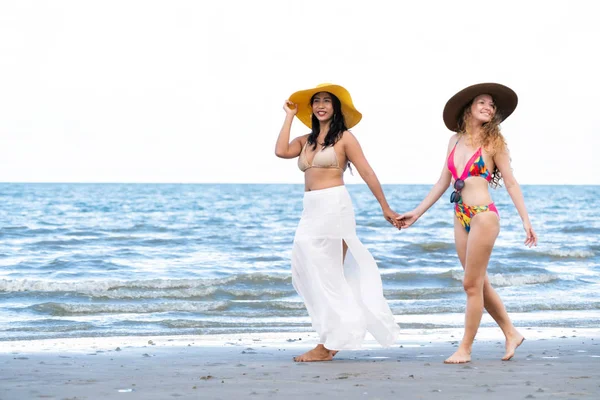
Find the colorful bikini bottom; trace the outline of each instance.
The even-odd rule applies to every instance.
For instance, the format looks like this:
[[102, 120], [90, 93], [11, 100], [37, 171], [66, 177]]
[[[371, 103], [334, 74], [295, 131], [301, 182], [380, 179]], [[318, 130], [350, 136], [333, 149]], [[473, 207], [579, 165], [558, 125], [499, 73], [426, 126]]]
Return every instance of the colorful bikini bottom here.
[[483, 212], [490, 211], [496, 213], [499, 219], [499, 214], [497, 209], [494, 203], [490, 203], [489, 205], [474, 206], [470, 206], [465, 204], [461, 201], [455, 205], [455, 214], [458, 219], [468, 233], [470, 231], [470, 227], [471, 219], [477, 214]]

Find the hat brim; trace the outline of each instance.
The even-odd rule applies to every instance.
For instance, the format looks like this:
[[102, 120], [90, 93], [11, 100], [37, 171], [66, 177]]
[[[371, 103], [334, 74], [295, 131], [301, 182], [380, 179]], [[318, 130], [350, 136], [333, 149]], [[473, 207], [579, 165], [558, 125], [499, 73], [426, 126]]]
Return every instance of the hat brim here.
[[362, 114], [354, 107], [350, 93], [342, 86], [330, 84], [323, 84], [311, 89], [298, 91], [292, 94], [288, 99], [297, 105], [298, 110], [296, 115], [301, 122], [312, 130], [312, 106], [310, 103], [311, 98], [316, 94], [322, 92], [328, 92], [334, 95], [340, 100], [342, 111], [347, 129], [351, 128], [358, 124], [362, 118]]
[[460, 131], [459, 123], [463, 113], [464, 108], [476, 97], [483, 94], [491, 95], [496, 106], [496, 111], [500, 116], [502, 121], [512, 114], [517, 107], [518, 99], [517, 95], [513, 90], [506, 86], [495, 83], [483, 83], [470, 86], [460, 91], [450, 98], [444, 107], [443, 118], [445, 124], [449, 130], [456, 132]]

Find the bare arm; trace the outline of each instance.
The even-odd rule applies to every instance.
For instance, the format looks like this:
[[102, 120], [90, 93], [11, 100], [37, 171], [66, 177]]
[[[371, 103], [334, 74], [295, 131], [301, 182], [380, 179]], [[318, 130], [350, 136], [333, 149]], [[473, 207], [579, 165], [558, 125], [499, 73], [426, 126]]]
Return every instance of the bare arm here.
[[428, 194], [419, 205], [415, 208], [414, 212], [418, 214], [419, 217], [425, 213], [432, 205], [436, 203], [445, 192], [449, 186], [451, 181], [452, 176], [445, 163], [443, 169], [438, 180], [434, 185]]
[[537, 246], [537, 236], [531, 225], [522, 192], [520, 186], [515, 178], [510, 165], [510, 157], [507, 149], [506, 148], [495, 153], [493, 158], [496, 165], [502, 176], [507, 191], [513, 202], [518, 213], [522, 220], [527, 237], [526, 236], [525, 244], [530, 247], [534, 245]]
[[297, 107], [288, 100], [284, 104], [284, 109], [286, 112], [286, 116], [278, 137], [275, 148], [275, 153], [277, 157], [288, 159], [290, 158], [294, 158], [300, 155], [302, 148], [302, 141], [300, 136], [290, 142], [290, 135], [291, 125], [297, 112]]
[[358, 141], [352, 133], [346, 130], [343, 135], [344, 150], [349, 161], [353, 163], [362, 179], [363, 179], [381, 206], [384, 216], [388, 221], [396, 226], [396, 222], [395, 218], [398, 214], [391, 209], [386, 199], [380, 183], [374, 171], [367, 160]]
[[[432, 205], [436, 203], [445, 192], [450, 184], [453, 177], [447, 167], [447, 156], [446, 158], [439, 178], [430, 191], [418, 206], [410, 212], [403, 214], [397, 218], [403, 228], [406, 228], [410, 226], [420, 218]], [[456, 135], [453, 135], [448, 143], [447, 155], [449, 154], [456, 141]]]

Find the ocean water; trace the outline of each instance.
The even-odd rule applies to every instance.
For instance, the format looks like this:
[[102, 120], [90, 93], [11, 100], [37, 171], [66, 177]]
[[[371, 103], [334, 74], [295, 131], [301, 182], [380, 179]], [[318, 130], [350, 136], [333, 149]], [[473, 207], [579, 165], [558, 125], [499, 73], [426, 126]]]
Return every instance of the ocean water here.
[[[290, 256], [294, 233], [302, 208], [303, 185], [149, 184], [0, 184], [0, 340], [125, 335], [165, 335], [310, 330], [310, 320], [290, 281]], [[489, 265], [489, 275], [517, 326], [600, 327], [600, 186], [522, 186], [529, 212], [540, 240], [537, 248], [529, 249], [522, 245], [525, 237], [519, 217], [504, 188], [491, 192], [501, 215], [501, 231]], [[348, 185], [355, 207], [358, 235], [375, 257], [382, 275], [386, 297], [401, 328], [431, 329], [462, 326], [465, 298], [461, 283], [462, 273], [453, 245], [452, 208], [446, 195], [410, 229], [398, 232], [383, 219], [377, 203], [365, 185]], [[383, 186], [391, 206], [398, 212], [412, 210], [429, 190], [429, 185], [389, 185]], [[482, 326], [493, 326], [493, 321], [486, 316]]]

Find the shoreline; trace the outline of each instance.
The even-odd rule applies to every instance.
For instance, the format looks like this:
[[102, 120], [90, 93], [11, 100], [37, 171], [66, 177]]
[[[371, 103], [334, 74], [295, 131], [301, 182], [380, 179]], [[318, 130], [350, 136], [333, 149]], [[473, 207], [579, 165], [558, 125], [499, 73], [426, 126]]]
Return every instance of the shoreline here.
[[[94, 336], [90, 337], [17, 340], [0, 340], [0, 355], [10, 353], [24, 351], [28, 353], [66, 352], [89, 351], [93, 349], [109, 350], [113, 348], [125, 346], [136, 348], [148, 347], [150, 340], [155, 347], [158, 343], [165, 347], [181, 347], [191, 345], [201, 347], [217, 347], [260, 342], [262, 346], [273, 347], [288, 347], [292, 348], [314, 346], [319, 341], [316, 333], [312, 331], [300, 331], [298, 332], [273, 332], [235, 333], [200, 335], [158, 335]], [[463, 328], [440, 328], [438, 329], [402, 329], [397, 341], [390, 347], [407, 346], [419, 346], [427, 343], [432, 344], [453, 343], [461, 340]], [[516, 327], [528, 340], [542, 340], [563, 339], [572, 337], [597, 339], [600, 343], [600, 328], [529, 327]], [[500, 329], [496, 327], [481, 327], [478, 331], [474, 346], [479, 342], [492, 341], [503, 341], [503, 335]], [[368, 333], [362, 347], [354, 351], [382, 348]]]
[[341, 351], [332, 362], [308, 363], [294, 363], [291, 358], [311, 348], [318, 342], [315, 333], [264, 333], [177, 337], [157, 336], [140, 336], [69, 339], [52, 339], [0, 342], [0, 400], [40, 398], [76, 400], [106, 398], [148, 399], [187, 398], [193, 399], [280, 398], [304, 399], [308, 397], [356, 399], [383, 399], [387, 398], [420, 399], [506, 399], [508, 390], [512, 399], [526, 398], [595, 399], [600, 397], [600, 329], [554, 328], [518, 328], [527, 338], [511, 361], [501, 362], [504, 348], [502, 332], [496, 328], [481, 328], [474, 346], [471, 364], [445, 365], [442, 361], [454, 351], [462, 334], [461, 329], [446, 329], [433, 332], [403, 331], [395, 345], [384, 349], [369, 337], [361, 350]]

